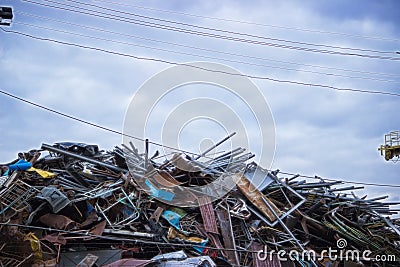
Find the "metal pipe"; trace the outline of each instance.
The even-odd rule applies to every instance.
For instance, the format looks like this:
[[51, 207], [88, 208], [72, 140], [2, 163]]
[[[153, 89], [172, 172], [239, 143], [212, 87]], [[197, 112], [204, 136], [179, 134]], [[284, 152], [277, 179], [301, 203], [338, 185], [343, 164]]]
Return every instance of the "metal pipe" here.
[[311, 189], [325, 187], [331, 186], [336, 184], [340, 184], [343, 182], [337, 181], [336, 182], [320, 183], [309, 183], [302, 185], [293, 185], [292, 187], [295, 189], [309, 189], [307, 188]]
[[241, 153], [245, 151], [246, 149], [239, 147], [236, 148], [223, 154], [218, 156], [211, 160], [212, 161], [217, 161], [234, 154], [235, 153], [239, 152], [237, 151], [243, 151], [239, 153]]
[[362, 186], [358, 187], [352, 186], [348, 186], [350, 187], [336, 188], [333, 189], [327, 190], [331, 192], [338, 191], [342, 191], [353, 190], [364, 189], [364, 187]]
[[119, 172], [126, 172], [127, 170], [98, 160], [70, 152], [71, 151], [68, 151], [53, 147], [53, 146], [46, 144], [42, 144], [41, 149], [47, 150], [49, 151], [56, 152], [62, 154], [78, 159], [94, 164]]
[[201, 154], [195, 157], [194, 156], [194, 160], [200, 159], [199, 158], [204, 156], [209, 152], [213, 150], [215, 148], [220, 145], [224, 142], [229, 139], [237, 133], [235, 132], [232, 133], [228, 136], [223, 139], [214, 145], [212, 146]]
[[144, 166], [146, 170], [148, 166], [148, 160], [149, 160], [148, 156], [149, 150], [149, 139], [145, 139], [145, 159]]

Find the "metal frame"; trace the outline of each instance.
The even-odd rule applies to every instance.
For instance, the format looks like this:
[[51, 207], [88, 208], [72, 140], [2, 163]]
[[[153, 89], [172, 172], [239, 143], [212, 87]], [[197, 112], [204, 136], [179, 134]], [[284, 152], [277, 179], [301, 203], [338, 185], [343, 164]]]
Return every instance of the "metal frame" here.
[[[131, 195], [127, 194], [121, 186], [120, 188], [119, 188], [124, 196], [124, 197], [120, 198], [114, 203], [110, 205], [105, 209], [101, 208], [98, 203], [95, 204], [96, 210], [102, 214], [111, 228], [116, 229], [120, 228], [135, 221], [140, 217], [140, 213], [139, 211], [133, 203], [131, 199]], [[115, 222], [111, 222], [110, 220], [105, 213], [118, 204], [122, 204], [127, 206], [133, 210], [133, 213], [129, 216], [120, 221], [116, 220]], [[112, 191], [116, 192], [118, 191], [114, 190]]]
[[0, 215], [4, 214], [4, 212], [10, 208], [17, 212], [21, 211], [29, 206], [28, 200], [40, 192], [38, 189], [20, 180], [16, 180], [10, 187], [5, 189], [0, 195], [0, 201], [3, 206], [6, 206], [0, 211]]

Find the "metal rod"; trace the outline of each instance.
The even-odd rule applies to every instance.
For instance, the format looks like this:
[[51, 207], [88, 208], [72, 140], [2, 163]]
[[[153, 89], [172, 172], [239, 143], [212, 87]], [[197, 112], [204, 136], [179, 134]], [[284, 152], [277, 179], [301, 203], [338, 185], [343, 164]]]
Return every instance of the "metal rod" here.
[[146, 170], [148, 166], [148, 161], [149, 145], [149, 139], [145, 139], [145, 162], [144, 166]]
[[200, 159], [199, 158], [204, 156], [209, 152], [213, 150], [215, 148], [223, 143], [227, 140], [229, 139], [237, 133], [235, 132], [232, 133], [228, 136], [223, 139], [214, 145], [212, 146], [201, 154], [195, 157], [194, 156], [194, 160]]
[[127, 170], [101, 161], [97, 160], [84, 156], [73, 153], [72, 152], [53, 147], [53, 146], [46, 144], [42, 144], [41, 149], [47, 150], [55, 152], [62, 154], [78, 159], [91, 163], [99, 165], [118, 172], [126, 172]]
[[[302, 245], [285, 224], [278, 215], [268, 202], [263, 198], [261, 198], [263, 201], [267, 206], [279, 222], [284, 229], [293, 239], [298, 246], [302, 251], [306, 251]], [[318, 267], [316, 263], [311, 259], [310, 260], [313, 265], [313, 266]]]
[[353, 190], [364, 189], [364, 186], [357, 187], [353, 186], [348, 186], [350, 187], [336, 188], [333, 189], [327, 190], [331, 192], [338, 191], [344, 191]]

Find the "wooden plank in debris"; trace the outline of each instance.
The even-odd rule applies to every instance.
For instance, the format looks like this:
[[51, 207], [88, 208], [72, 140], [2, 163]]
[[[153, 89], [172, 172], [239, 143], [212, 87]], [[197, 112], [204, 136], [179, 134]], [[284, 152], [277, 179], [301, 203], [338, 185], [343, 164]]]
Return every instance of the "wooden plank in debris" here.
[[237, 186], [242, 193], [259, 211], [269, 219], [269, 221], [273, 222], [277, 220], [273, 213], [262, 200], [263, 199], [269, 203], [269, 204], [278, 216], [282, 216], [282, 213], [271, 200], [262, 193], [245, 177], [241, 174], [236, 174], [234, 180], [237, 181]]
[[199, 198], [198, 197], [199, 206], [201, 214], [203, 221], [204, 227], [206, 231], [206, 232], [210, 233], [219, 234], [218, 230], [216, 220], [214, 209], [214, 208], [211, 202], [211, 198], [208, 196], [204, 196]]

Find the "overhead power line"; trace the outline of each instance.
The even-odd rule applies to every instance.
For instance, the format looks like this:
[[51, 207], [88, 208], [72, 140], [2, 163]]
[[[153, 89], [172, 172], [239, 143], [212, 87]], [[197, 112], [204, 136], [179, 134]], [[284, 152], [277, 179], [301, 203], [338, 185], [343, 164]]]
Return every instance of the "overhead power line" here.
[[[46, 111], [84, 124], [119, 135], [123, 135], [140, 141], [145, 141], [145, 139], [123, 133], [119, 131], [94, 123], [88, 121], [62, 112], [48, 107], [23, 98], [15, 95], [6, 91], [0, 89], [0, 93], [6, 96]], [[385, 187], [400, 188], [400, 185], [383, 184], [375, 183], [370, 183], [351, 181], [335, 179], [326, 178], [321, 178], [323, 179], [329, 181], [338, 181], [344, 183], [357, 184], [364, 185]], [[149, 143], [158, 146], [167, 148], [188, 154], [195, 155], [200, 155], [195, 153], [168, 146], [155, 142], [150, 141]], [[293, 176], [297, 175], [300, 177], [315, 179], [322, 179], [319, 177], [302, 175], [286, 172], [279, 171], [279, 173]]]
[[[353, 56], [365, 58], [400, 61], [400, 57], [384, 56], [377, 55], [363, 54], [352, 52], [346, 52], [322, 49], [280, 44], [277, 43], [254, 40], [206, 32], [193, 30], [172, 26], [168, 26], [164, 24], [155, 23], [117, 15], [75, 6], [56, 2], [57, 3], [62, 6], [56, 6], [37, 2], [29, 0], [22, 0], [22, 1], [38, 5], [85, 15], [117, 21], [142, 26], [158, 29], [189, 34], [199, 36], [208, 37], [216, 39], [226, 40], [257, 45], [288, 49], [292, 50], [310, 52], [325, 54], [347, 56]], [[71, 6], [76, 9], [65, 8], [64, 6]], [[55, 1], [46, 0], [53, 3]]]
[[[248, 37], [267, 40], [271, 41], [275, 41], [293, 44], [312, 46], [318, 47], [329, 48], [354, 51], [367, 52], [387, 54], [396, 54], [392, 51], [383, 51], [368, 49], [357, 48], [337, 46], [322, 44], [309, 43], [305, 42], [282, 39], [269, 37], [234, 31], [208, 27], [192, 24], [169, 20], [148, 16], [138, 14], [121, 10], [114, 9], [94, 4], [81, 2], [76, 0], [68, 0], [71, 2], [82, 5], [94, 7], [99, 9], [127, 15], [146, 19], [156, 21], [183, 26], [205, 30], [219, 32]], [[61, 3], [56, 1], [50, 0], [43, 0], [52, 3], [60, 4]], [[65, 5], [71, 7], [77, 7], [70, 5]], [[89, 9], [85, 10], [93, 11]]]
[[328, 31], [302, 28], [277, 25], [268, 24], [251, 21], [247, 21], [231, 19], [215, 17], [201, 15], [190, 13], [155, 8], [130, 4], [113, 1], [101, 0], [92, 0], [98, 2], [116, 5], [120, 6], [152, 11], [170, 14], [180, 15], [185, 16], [205, 19], [218, 21], [231, 22], [241, 24], [253, 25], [258, 26], [275, 28], [289, 30], [320, 34], [337, 35], [341, 36], [358, 38], [374, 40], [394, 42], [400, 42], [400, 39], [386, 37], [380, 36], [369, 36], [354, 34], [339, 32]]
[[[161, 43], [179, 47], [187, 48], [196, 50], [221, 54], [231, 56], [235, 56], [244, 58], [249, 59], [253, 59], [278, 63], [309, 67], [314, 68], [348, 72], [355, 73], [372, 75], [392, 77], [398, 77], [398, 74], [387, 73], [381, 72], [373, 72], [354, 69], [348, 69], [333, 67], [319, 65], [307, 64], [298, 62], [294, 62], [278, 60], [269, 58], [240, 54], [229, 52], [206, 48], [182, 44], [156, 39], [148, 38], [131, 34], [107, 30], [103, 28], [99, 28], [75, 23], [68, 21], [55, 19], [41, 16], [21, 11], [17, 11], [16, 13], [21, 15], [35, 18], [48, 21], [55, 22], [67, 25], [78, 27], [84, 29], [106, 33], [131, 38], [149, 41], [154, 42], [158, 44]], [[317, 72], [310, 71], [302, 70], [300, 71], [315, 73], [323, 73]], [[347, 77], [352, 78], [352, 76], [343, 75], [343, 77]], [[325, 74], [330, 75], [329, 72]]]
[[171, 50], [162, 48], [143, 45], [139, 44], [116, 40], [93, 36], [88, 35], [79, 33], [56, 29], [22, 22], [14, 22], [14, 24], [24, 25], [25, 26], [47, 30], [86, 38], [103, 41], [126, 45], [144, 48], [153, 50], [190, 56], [198, 57], [202, 59], [208, 59], [219, 60], [229, 62], [260, 67], [286, 70], [310, 73], [328, 76], [342, 77], [356, 79], [368, 80], [385, 82], [396, 83], [400, 83], [400, 81], [369, 77], [361, 77], [353, 76], [331, 73], [327, 73], [308, 70], [299, 69], [268, 65], [256, 63], [242, 61], [225, 58], [212, 57], [212, 56], [189, 53], [181, 51]]
[[194, 66], [189, 64], [175, 62], [162, 59], [138, 56], [130, 54], [113, 51], [101, 48], [84, 45], [47, 38], [40, 37], [25, 33], [11, 30], [7, 30], [3, 28], [0, 28], [3, 32], [11, 33], [27, 37], [38, 40], [51, 42], [64, 45], [106, 53], [135, 59], [140, 60], [158, 62], [167, 64], [172, 65], [179, 65], [211, 72], [218, 73], [231, 76], [238, 76], [274, 82], [292, 84], [296, 85], [316, 87], [335, 90], [340, 91], [346, 91], [362, 93], [385, 95], [400, 97], [399, 93], [386, 92], [382, 91], [374, 91], [361, 89], [347, 88], [343, 88], [322, 84], [309, 83], [297, 81], [289, 80], [282, 80], [264, 76], [258, 76], [246, 74], [225, 72], [227, 71], [214, 70], [198, 66]]
[[[146, 139], [141, 138], [112, 129], [83, 119], [62, 112], [34, 102], [20, 97], [0, 89], [0, 93], [9, 97], [25, 103], [38, 108], [42, 109], [46, 111], [81, 123], [103, 130], [116, 134], [124, 136], [140, 141], [146, 141]], [[171, 149], [175, 151], [182, 152], [186, 154], [195, 155], [201, 155], [195, 153], [168, 146], [155, 142], [149, 141], [149, 143], [158, 146], [165, 148]]]

